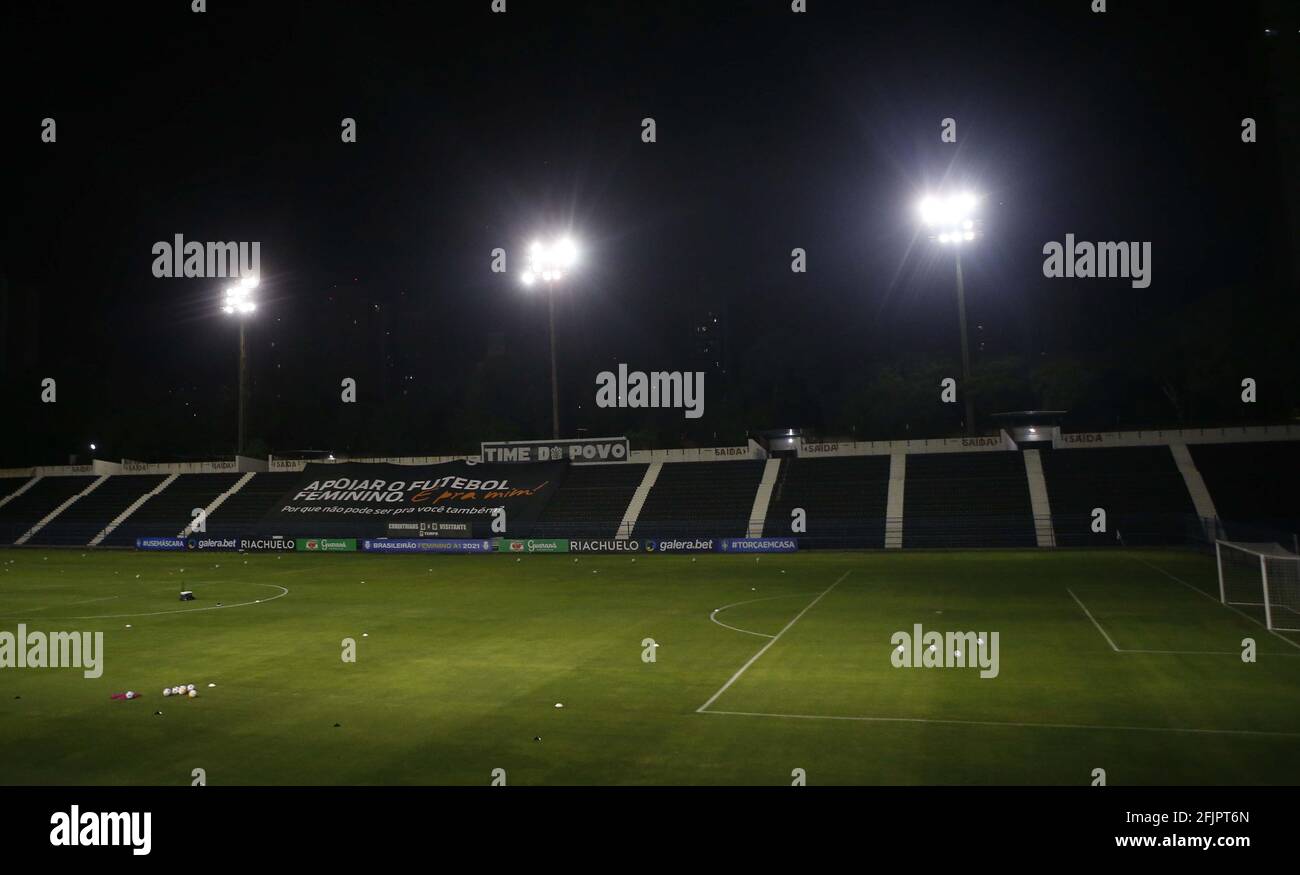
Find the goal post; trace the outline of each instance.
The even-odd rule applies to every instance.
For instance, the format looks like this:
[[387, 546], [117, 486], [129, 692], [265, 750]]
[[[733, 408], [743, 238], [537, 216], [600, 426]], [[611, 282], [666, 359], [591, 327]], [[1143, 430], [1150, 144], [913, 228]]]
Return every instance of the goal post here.
[[1229, 605], [1252, 607], [1261, 610], [1267, 629], [1283, 631], [1300, 631], [1300, 557], [1277, 544], [1236, 542], [1216, 540], [1216, 557], [1221, 603]]

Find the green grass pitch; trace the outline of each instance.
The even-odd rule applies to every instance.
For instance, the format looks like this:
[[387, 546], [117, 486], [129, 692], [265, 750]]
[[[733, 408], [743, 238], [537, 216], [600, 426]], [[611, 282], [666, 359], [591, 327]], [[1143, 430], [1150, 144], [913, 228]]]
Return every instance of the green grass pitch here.
[[[1109, 784], [1298, 784], [1300, 775], [1300, 648], [1217, 603], [1213, 559], [1182, 551], [1009, 551], [667, 556], [439, 556], [164, 554], [26, 549], [0, 551], [0, 631], [103, 631], [104, 675], [87, 680], [78, 669], [0, 668], [0, 784], [186, 784], [200, 767], [211, 784], [488, 784], [501, 768], [509, 785], [603, 784], [788, 784], [801, 768], [809, 784], [1089, 784], [1102, 768]], [[999, 676], [984, 680], [971, 668], [894, 668], [889, 638], [920, 623], [926, 630], [999, 632]], [[163, 699], [162, 687], [190, 682], [202, 692], [195, 700]], [[1242, 662], [1242, 638], [1258, 642], [1257, 662]], [[342, 660], [344, 638], [356, 639], [356, 663]], [[642, 661], [646, 637], [658, 643], [656, 662]], [[109, 699], [127, 688], [144, 693], [134, 702]], [[195, 590], [197, 602], [178, 602], [181, 588]]]

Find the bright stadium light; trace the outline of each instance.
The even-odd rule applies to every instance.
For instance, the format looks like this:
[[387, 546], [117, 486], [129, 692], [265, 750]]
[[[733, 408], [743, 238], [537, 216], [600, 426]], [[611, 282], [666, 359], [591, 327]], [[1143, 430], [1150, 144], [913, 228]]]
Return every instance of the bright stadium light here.
[[973, 229], [975, 213], [980, 199], [970, 191], [946, 195], [928, 195], [919, 202], [918, 209], [922, 222], [928, 227], [940, 230], [949, 230], [958, 228]]
[[256, 309], [256, 303], [253, 297], [253, 290], [259, 286], [259, 279], [255, 276], [247, 276], [235, 285], [226, 287], [224, 302], [221, 308], [224, 313], [235, 316], [239, 319], [239, 371], [237, 455], [243, 454], [245, 445], [246, 423], [246, 411], [248, 388], [247, 359], [245, 330], [247, 319]]
[[565, 236], [549, 241], [535, 240], [528, 246], [526, 267], [520, 276], [521, 283], [528, 288], [540, 281], [546, 285], [548, 296], [552, 397], [552, 426], [553, 438], [559, 439], [558, 391], [554, 312], [554, 288], [579, 261], [579, 249], [572, 237]]
[[981, 197], [968, 191], [928, 194], [919, 201], [917, 208], [921, 221], [929, 231], [929, 237], [944, 247], [952, 247], [955, 256], [957, 301], [960, 325], [966, 429], [967, 434], [974, 434], [974, 404], [971, 390], [969, 349], [966, 322], [961, 253], [964, 244], [973, 243], [981, 234], [978, 212]]
[[239, 314], [246, 315], [255, 311], [256, 305], [251, 292], [258, 284], [258, 280], [252, 276], [241, 281], [238, 285], [227, 287], [225, 291], [225, 300], [221, 310], [229, 315]]
[[547, 243], [538, 240], [529, 245], [527, 267], [520, 279], [526, 285], [532, 285], [538, 278], [547, 283], [557, 282], [563, 279], [566, 271], [573, 267], [578, 262], [578, 248], [571, 238], [566, 237]]

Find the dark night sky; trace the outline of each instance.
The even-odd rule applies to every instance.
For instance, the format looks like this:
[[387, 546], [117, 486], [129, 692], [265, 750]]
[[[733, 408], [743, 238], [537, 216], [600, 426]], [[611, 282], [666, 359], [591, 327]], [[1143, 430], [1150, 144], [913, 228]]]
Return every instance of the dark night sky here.
[[[794, 425], [845, 431], [837, 406], [861, 371], [918, 357], [953, 360], [957, 335], [950, 260], [918, 232], [912, 207], [922, 190], [948, 182], [984, 192], [986, 237], [965, 258], [970, 311], [993, 355], [1073, 356], [1087, 363], [1136, 355], [1214, 295], [1251, 301], [1252, 313], [1295, 304], [1295, 243], [1288, 229], [1265, 14], [1252, 3], [1115, 2], [1100, 16], [1083, 0], [1005, 3], [810, 1], [808, 14], [792, 15], [787, 2], [509, 2], [506, 15], [492, 15], [489, 0], [429, 3], [211, 2], [201, 15], [184, 2], [116, 4], [46, 3], [5, 9], [7, 186], [3, 258], [5, 402], [17, 414], [0, 442], [0, 466], [62, 461], [96, 439], [109, 458], [198, 456], [232, 450], [236, 329], [217, 309], [221, 280], [153, 278], [151, 245], [169, 239], [262, 241], [263, 302], [250, 331], [256, 412], [249, 432], [266, 448], [435, 454], [486, 439], [545, 435], [548, 409], [544, 302], [513, 277], [524, 245], [540, 228], [572, 227], [585, 258], [559, 302], [565, 427], [620, 434], [641, 426], [617, 411], [590, 411], [595, 372], [620, 361], [644, 369], [693, 370], [689, 326], [708, 308], [726, 314], [728, 374], [710, 377], [710, 413], [682, 439], [740, 444], [746, 428]], [[1070, 232], [1081, 239], [1152, 241], [1154, 284], [1143, 291], [1119, 280], [1045, 280], [1040, 247]], [[1079, 405], [1088, 426], [1172, 420], [1150, 386], [1112, 373]], [[345, 375], [359, 379], [363, 404], [342, 411], [337, 386]], [[59, 378], [59, 404], [37, 404], [40, 376]], [[1241, 117], [1260, 119], [1261, 143], [1240, 143]], [[510, 251], [512, 276], [491, 274], [490, 252]], [[58, 143], [41, 144], [38, 124], [47, 115], [58, 121]], [[957, 118], [959, 144], [940, 143], [940, 119]], [[790, 249], [808, 249], [808, 274], [789, 272]], [[858, 435], [890, 437], [868, 417], [851, 421]], [[340, 143], [339, 121], [357, 118], [358, 143]], [[657, 119], [658, 143], [640, 142], [642, 117]], [[1297, 45], [1294, 25], [1274, 39]]]

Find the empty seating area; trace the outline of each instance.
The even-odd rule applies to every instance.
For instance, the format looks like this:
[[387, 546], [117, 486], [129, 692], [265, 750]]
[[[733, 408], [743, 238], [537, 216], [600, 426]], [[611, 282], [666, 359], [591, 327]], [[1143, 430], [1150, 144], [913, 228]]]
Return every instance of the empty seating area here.
[[72, 546], [86, 545], [134, 502], [161, 484], [165, 475], [122, 475], [109, 477], [91, 492], [79, 498], [35, 534], [27, 543], [43, 545]]
[[4, 477], [0, 478], [0, 500], [2, 500], [20, 489], [33, 478], [21, 475], [21, 477]]
[[906, 458], [904, 505], [903, 546], [909, 548], [942, 547], [1032, 547], [1036, 545], [1033, 516], [1023, 456], [1018, 452], [912, 454]]
[[1287, 547], [1293, 544], [1287, 537], [1300, 532], [1300, 441], [1189, 445], [1189, 449], [1230, 539], [1253, 541], [1282, 539]]
[[633, 535], [638, 538], [683, 537], [738, 537], [746, 534], [749, 517], [765, 463], [759, 460], [667, 463], [663, 465], [640, 513]]
[[572, 465], [558, 489], [531, 528], [532, 534], [538, 537], [606, 538], [614, 537], [636, 489], [644, 478], [648, 466], [644, 464], [614, 464], [610, 465]]
[[27, 491], [0, 507], [0, 544], [12, 544], [41, 520], [71, 497], [85, 490], [98, 478], [92, 475], [42, 477]]
[[298, 472], [261, 472], [256, 474], [238, 491], [218, 507], [206, 521], [207, 534], [225, 537], [238, 537], [256, 534], [267, 535], [282, 533], [258, 531], [258, 525], [266, 514], [284, 494], [301, 481], [302, 474]]
[[[1198, 529], [1195, 508], [1182, 475], [1168, 446], [1125, 447], [1045, 450], [1040, 454], [1053, 515], [1056, 539], [1058, 546], [1155, 545], [1185, 544]], [[1106, 532], [1093, 533], [1093, 512], [1097, 507], [1106, 510]]]
[[106, 546], [133, 546], [138, 537], [174, 537], [192, 521], [192, 511], [196, 508], [205, 508], [219, 495], [233, 487], [242, 475], [238, 473], [197, 473], [180, 475], [159, 493], [149, 498], [129, 517], [100, 543]]
[[792, 512], [801, 508], [806, 513], [806, 532], [797, 536], [802, 546], [826, 549], [880, 548], [884, 546], [886, 509], [890, 462], [887, 455], [783, 460], [772, 494], [764, 524], [764, 536], [791, 536]]
[[[1057, 547], [1183, 545], [1205, 537], [1188, 487], [1169, 445], [1039, 450]], [[86, 546], [135, 502], [144, 500], [102, 540], [102, 546], [131, 547], [139, 537], [175, 537], [192, 521], [194, 508], [206, 508], [246, 476], [232, 473], [110, 475], [84, 496], [99, 476], [0, 477], [0, 544], [12, 544], [61, 506], [65, 508], [29, 537], [32, 546]], [[1037, 543], [1024, 456], [1017, 451], [910, 453], [904, 458], [902, 547], [1032, 547]], [[782, 459], [762, 525], [765, 537], [796, 536], [804, 549], [877, 549], [885, 547], [890, 459], [888, 455]], [[1187, 448], [1212, 498], [1226, 538], [1292, 544], [1300, 524], [1300, 440], [1191, 445]], [[663, 463], [630, 535], [638, 539], [744, 537], [766, 463], [759, 460]], [[513, 537], [614, 538], [646, 471], [646, 463], [573, 465], [535, 522], [508, 529]], [[264, 528], [261, 521], [300, 480], [300, 472], [257, 472], [207, 520], [207, 534], [221, 537], [292, 535]], [[804, 510], [805, 532], [791, 531], [794, 510]], [[1094, 509], [1106, 511], [1105, 532], [1094, 532]]]

